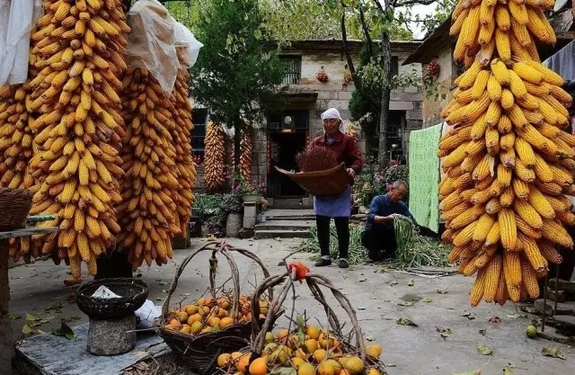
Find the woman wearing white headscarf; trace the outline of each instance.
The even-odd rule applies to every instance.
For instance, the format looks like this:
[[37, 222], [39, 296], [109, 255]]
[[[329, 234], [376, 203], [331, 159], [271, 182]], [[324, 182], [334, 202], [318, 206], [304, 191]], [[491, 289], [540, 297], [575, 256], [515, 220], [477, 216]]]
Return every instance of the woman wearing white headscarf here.
[[[338, 239], [339, 254], [338, 267], [343, 268], [348, 268], [349, 230], [349, 219], [351, 215], [351, 194], [350, 185], [343, 193], [335, 197], [314, 197], [314, 211], [316, 215], [317, 235], [322, 257], [315, 265], [316, 267], [328, 266], [332, 263], [329, 250], [330, 230], [330, 222], [333, 217], [335, 223]], [[327, 146], [335, 153], [338, 163], [344, 163], [349, 174], [353, 178], [362, 171], [363, 163], [355, 138], [344, 133], [344, 126], [339, 111], [333, 107], [322, 113], [321, 118], [323, 122], [324, 134], [319, 136], [312, 141], [313, 144]]]

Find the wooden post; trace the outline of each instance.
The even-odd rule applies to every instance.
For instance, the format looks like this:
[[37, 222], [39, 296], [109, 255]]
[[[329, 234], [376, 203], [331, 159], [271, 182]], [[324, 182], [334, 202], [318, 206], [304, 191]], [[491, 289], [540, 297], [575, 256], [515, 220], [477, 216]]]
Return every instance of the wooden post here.
[[4, 232], [0, 232], [0, 368], [2, 375], [12, 375], [12, 359], [14, 355], [14, 341], [9, 312], [9, 306], [10, 294], [8, 272], [9, 248], [9, 239], [30, 236], [37, 234], [56, 232], [60, 229], [58, 227], [36, 228], [25, 228]]
[[3, 374], [10, 375], [12, 374], [12, 359], [14, 355], [13, 335], [11, 323], [9, 316], [9, 304], [10, 294], [8, 274], [9, 244], [9, 239], [1, 239], [0, 242], [0, 339], [0, 368]]

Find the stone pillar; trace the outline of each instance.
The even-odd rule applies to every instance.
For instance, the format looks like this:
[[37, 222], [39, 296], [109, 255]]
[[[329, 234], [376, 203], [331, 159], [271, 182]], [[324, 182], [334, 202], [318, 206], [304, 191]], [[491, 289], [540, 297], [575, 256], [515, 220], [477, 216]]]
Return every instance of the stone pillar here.
[[87, 348], [90, 353], [96, 355], [109, 356], [122, 354], [133, 350], [136, 344], [137, 336], [135, 331], [137, 323], [135, 314], [132, 314], [124, 318], [113, 320], [99, 320], [90, 317], [89, 321], [88, 346]]
[[255, 202], [244, 202], [244, 210], [243, 227], [246, 229], [251, 229], [255, 228], [256, 220], [257, 213], [256, 204]]

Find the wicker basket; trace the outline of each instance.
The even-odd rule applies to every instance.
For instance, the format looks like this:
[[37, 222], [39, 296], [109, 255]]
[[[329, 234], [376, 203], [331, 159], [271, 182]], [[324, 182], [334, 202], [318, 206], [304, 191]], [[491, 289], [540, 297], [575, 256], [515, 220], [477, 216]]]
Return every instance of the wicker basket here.
[[[290, 293], [295, 296], [298, 286], [295, 281], [305, 282], [313, 296], [323, 307], [328, 320], [330, 333], [340, 342], [343, 353], [357, 355], [366, 366], [365, 374], [369, 373], [367, 368], [377, 368], [381, 374], [385, 374], [385, 365], [378, 359], [367, 355], [362, 332], [354, 309], [349, 300], [325, 277], [317, 274], [308, 274], [304, 266], [300, 262], [299, 266], [303, 266], [304, 272], [300, 274], [299, 269], [290, 265], [285, 273], [267, 278], [257, 287], [254, 293], [254, 301], [266, 290], [282, 285], [278, 292], [278, 296], [268, 313], [263, 325], [258, 321], [252, 321], [252, 338], [251, 345], [240, 351], [244, 353], [251, 353], [250, 362], [261, 356], [267, 343], [266, 334], [272, 330], [272, 322], [276, 320], [278, 311]], [[334, 311], [325, 297], [322, 288], [328, 289], [348, 315], [352, 326], [351, 332], [344, 336], [342, 329], [343, 327]], [[298, 330], [297, 323], [298, 318], [292, 315], [288, 329], [289, 334], [297, 335]], [[220, 368], [220, 374], [230, 374], [238, 372], [233, 363], [228, 363], [228, 367]], [[252, 312], [255, 314], [259, 313], [259, 303], [252, 303]], [[288, 373], [275, 368], [269, 368], [268, 373]], [[317, 316], [317, 312], [313, 317]]]
[[[87, 315], [92, 318], [105, 320], [120, 319], [127, 316], [140, 308], [145, 302], [148, 296], [149, 290], [147, 285], [143, 280], [130, 278], [108, 278], [90, 281], [85, 283], [78, 288], [76, 296], [76, 301], [79, 308]], [[122, 298], [117, 298], [105, 299], [92, 297], [93, 293], [101, 286], [105, 286], [113, 292]]]
[[26, 219], [31, 208], [32, 202], [33, 194], [30, 190], [20, 189], [0, 188], [0, 231], [8, 231], [25, 227]]
[[336, 196], [344, 192], [352, 180], [347, 171], [343, 163], [338, 166], [325, 171], [305, 172], [296, 173], [287, 171], [276, 166], [275, 168], [281, 173], [287, 176], [299, 185], [310, 194], [317, 197]]
[[[231, 252], [236, 252], [252, 260], [259, 265], [266, 279], [270, 276], [268, 270], [257, 256], [249, 251], [233, 247], [223, 242], [214, 242], [208, 243], [191, 253], [182, 263], [177, 270], [167, 296], [162, 307], [162, 317], [157, 321], [156, 328], [157, 332], [164, 340], [169, 347], [189, 365], [191, 370], [202, 375], [214, 374], [217, 370], [217, 357], [224, 352], [231, 352], [239, 350], [248, 344], [252, 329], [251, 322], [239, 322], [215, 332], [202, 333], [194, 335], [182, 333], [165, 327], [170, 318], [169, 308], [171, 299], [177, 287], [179, 279], [186, 267], [197, 254], [206, 251], [211, 251], [212, 255], [209, 261], [209, 292], [213, 298], [217, 298], [216, 273], [218, 261], [215, 255], [222, 255], [227, 261], [232, 272], [231, 277], [233, 285], [233, 297], [231, 305], [231, 316], [237, 316], [240, 305], [240, 278], [238, 269]], [[273, 300], [273, 289], [269, 289], [267, 292], [269, 300]], [[276, 311], [275, 316], [280, 316], [283, 311]], [[272, 315], [270, 319], [272, 325], [275, 320]], [[259, 297], [267, 291], [261, 290]], [[263, 324], [264, 318], [257, 324]]]

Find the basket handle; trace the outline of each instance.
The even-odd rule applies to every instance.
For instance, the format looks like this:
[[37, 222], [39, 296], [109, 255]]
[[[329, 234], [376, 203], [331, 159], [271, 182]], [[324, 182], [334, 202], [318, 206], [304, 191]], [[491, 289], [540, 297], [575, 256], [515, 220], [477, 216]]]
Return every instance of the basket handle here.
[[[258, 257], [249, 251], [233, 247], [223, 241], [210, 241], [188, 255], [178, 267], [175, 274], [166, 298], [162, 305], [162, 312], [163, 316], [168, 316], [171, 298], [177, 287], [178, 281], [184, 270], [193, 258], [202, 251], [212, 251], [212, 255], [209, 261], [209, 292], [215, 299], [216, 295], [216, 288], [215, 281], [218, 261], [216, 257], [218, 253], [222, 254], [226, 259], [232, 272], [232, 281], [234, 290], [232, 304], [232, 315], [235, 319], [239, 311], [239, 304], [240, 286], [239, 273], [237, 265], [229, 251], [235, 251], [251, 259], [260, 266], [265, 277], [269, 277], [269, 272]], [[273, 295], [273, 291], [269, 291], [271, 299]]]
[[[272, 299], [265, 321], [261, 327], [256, 320], [252, 320], [252, 331], [253, 345], [252, 350], [257, 354], [261, 354], [265, 345], [265, 339], [266, 333], [270, 330], [273, 316], [275, 316], [282, 307], [285, 300], [290, 289], [295, 288], [296, 271], [292, 270], [291, 272], [287, 271], [283, 274], [270, 277], [264, 280], [256, 289], [251, 305], [253, 314], [259, 314], [259, 296], [264, 290], [271, 289], [289, 279], [283, 286], [276, 299]], [[341, 293], [328, 279], [323, 276], [316, 274], [307, 274], [304, 278], [308, 287], [317, 301], [321, 303], [327, 316], [329, 325], [339, 336], [343, 336], [342, 332], [341, 325], [335, 313], [326, 301], [323, 293], [320, 288], [320, 285], [330, 290], [333, 295], [347, 313], [354, 328], [356, 347], [359, 351], [360, 357], [362, 361], [366, 361], [366, 354], [362, 331], [357, 318], [356, 313], [348, 298]]]

